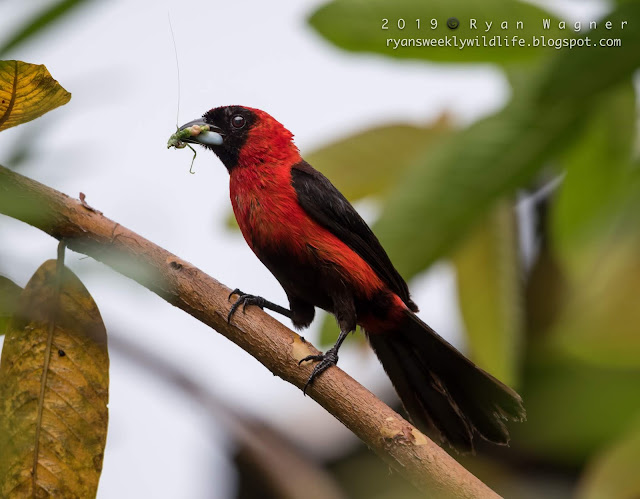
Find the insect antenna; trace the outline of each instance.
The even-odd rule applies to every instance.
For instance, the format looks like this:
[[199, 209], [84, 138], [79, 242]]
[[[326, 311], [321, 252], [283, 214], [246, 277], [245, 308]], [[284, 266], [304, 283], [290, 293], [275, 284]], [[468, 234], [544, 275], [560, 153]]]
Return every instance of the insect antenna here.
[[[177, 99], [176, 122], [176, 131], [180, 130], [179, 129], [179, 118], [181, 95], [181, 82], [180, 73], [179, 60], [176, 41], [174, 32], [171, 20], [170, 11], [168, 11], [168, 21], [173, 44], [176, 65], [177, 77]], [[194, 148], [187, 144], [187, 147], [193, 152], [193, 156], [189, 171], [191, 174], [195, 174], [195, 171], [193, 171], [193, 167], [197, 154], [196, 150]]]

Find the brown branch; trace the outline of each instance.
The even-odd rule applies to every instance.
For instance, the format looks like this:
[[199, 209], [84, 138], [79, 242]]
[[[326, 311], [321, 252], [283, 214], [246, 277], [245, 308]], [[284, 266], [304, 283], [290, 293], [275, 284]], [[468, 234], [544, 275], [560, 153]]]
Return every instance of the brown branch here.
[[109, 350], [114, 349], [137, 367], [145, 370], [189, 396], [208, 412], [215, 422], [216, 426], [221, 425], [225, 433], [233, 439], [236, 445], [235, 452], [238, 465], [248, 467], [254, 476], [258, 472], [268, 489], [271, 496], [286, 499], [295, 499], [303, 497], [310, 499], [343, 499], [344, 495], [333, 477], [296, 448], [279, 431], [260, 421], [245, 417], [225, 404], [215, 393], [200, 383], [176, 365], [144, 348], [124, 336], [109, 334]]
[[[306, 355], [319, 353], [312, 345], [265, 313], [253, 307], [235, 316], [232, 324], [227, 323], [226, 316], [230, 307], [228, 300], [229, 289], [194, 266], [68, 196], [0, 166], [0, 212], [30, 224], [58, 239], [64, 239], [70, 249], [89, 255], [138, 282], [225, 336], [257, 359], [275, 375], [301, 388], [310, 374], [312, 365], [298, 366], [297, 362]], [[307, 392], [310, 396], [354, 433], [392, 467], [431, 497], [456, 498], [494, 498], [498, 496], [433, 442], [339, 368], [331, 368], [314, 382]]]

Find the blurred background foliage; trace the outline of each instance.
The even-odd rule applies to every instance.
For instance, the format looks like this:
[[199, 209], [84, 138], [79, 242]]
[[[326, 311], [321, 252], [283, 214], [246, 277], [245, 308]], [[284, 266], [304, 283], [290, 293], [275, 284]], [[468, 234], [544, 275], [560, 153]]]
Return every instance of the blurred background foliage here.
[[[421, 134], [412, 129], [399, 140], [393, 136], [408, 125], [396, 124], [367, 131], [308, 154], [308, 160], [326, 174], [353, 201], [374, 197], [383, 208], [373, 228], [404, 277], [409, 279], [442, 258], [455, 265], [459, 303], [467, 335], [468, 353], [474, 361], [519, 390], [527, 406], [528, 422], [512, 426], [513, 438], [509, 451], [493, 452], [488, 464], [465, 458], [464, 463], [506, 497], [576, 497], [640, 498], [638, 427], [640, 423], [640, 189], [637, 89], [632, 78], [640, 63], [640, 29], [620, 32], [620, 22], [640, 23], [640, 5], [628, 2], [606, 17], [614, 23], [607, 36], [624, 40], [621, 49], [593, 48], [582, 50], [463, 50], [385, 49], [384, 38], [421, 36], [410, 23], [402, 32], [390, 23], [388, 32], [366, 29], [393, 9], [394, 17], [415, 20], [424, 9], [422, 2], [407, 0], [401, 2], [337, 0], [322, 7], [311, 16], [310, 25], [340, 49], [441, 62], [493, 62], [501, 65], [512, 84], [512, 98], [503, 110], [462, 129], [436, 121]], [[538, 27], [538, 18], [554, 18], [533, 6], [516, 2], [485, 2], [482, 6], [461, 0], [454, 2], [430, 2], [429, 9], [445, 19], [455, 11], [461, 19], [525, 19], [525, 25]], [[322, 340], [330, 345], [338, 332], [331, 319], [325, 319]], [[585, 31], [566, 31], [560, 36], [601, 37]], [[473, 36], [464, 20], [455, 35]], [[518, 235], [535, 234], [528, 246]], [[532, 207], [528, 212], [516, 209], [525, 204]]]
[[[640, 64], [640, 4], [631, 1], [612, 3], [612, 30], [593, 33], [551, 30], [549, 36], [622, 38], [619, 48], [498, 50], [388, 49], [383, 41], [388, 37], [423, 37], [410, 22], [402, 33], [391, 23], [388, 32], [370, 29], [393, 11], [393, 18], [437, 17], [443, 25], [453, 11], [462, 21], [475, 17], [479, 24], [507, 19], [523, 20], [526, 26], [538, 26], [540, 18], [556, 19], [539, 7], [516, 1], [439, 0], [426, 5], [418, 0], [332, 0], [309, 16], [309, 26], [337, 48], [351, 52], [440, 63], [499, 64], [512, 86], [512, 97], [502, 111], [461, 128], [444, 115], [431, 124], [389, 123], [345, 137], [314, 151], [303, 151], [307, 160], [331, 179], [350, 201], [372, 200], [380, 207], [374, 230], [407, 281], [443, 258], [455, 267], [459, 302], [466, 332], [467, 352], [474, 361], [521, 392], [529, 415], [526, 424], [512, 425], [513, 438], [509, 449], [480, 449], [479, 456], [456, 457], [504, 497], [640, 498], [640, 293], [640, 182], [637, 69]], [[326, 469], [347, 497], [419, 497], [412, 489], [362, 446], [327, 464]], [[50, 25], [88, 1], [58, 1], [1, 41], [0, 54], [42, 33]], [[240, 471], [240, 496], [282, 497], [282, 490], [258, 479], [270, 458], [247, 459], [240, 441], [236, 463]], [[11, 309], [16, 285], [0, 278], [0, 333]], [[332, 320], [326, 319], [320, 336], [324, 345], [332, 344], [338, 334]], [[30, 149], [17, 143], [8, 165], [17, 168]], [[463, 21], [457, 35], [473, 36]], [[629, 28], [619, 30], [624, 19]]]

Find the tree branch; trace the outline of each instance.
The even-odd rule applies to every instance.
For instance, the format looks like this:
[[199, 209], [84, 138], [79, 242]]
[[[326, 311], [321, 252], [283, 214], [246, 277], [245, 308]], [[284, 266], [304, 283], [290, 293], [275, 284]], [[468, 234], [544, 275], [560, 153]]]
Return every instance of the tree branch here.
[[143, 369], [189, 396], [205, 410], [216, 426], [222, 426], [225, 433], [233, 439], [236, 445], [235, 452], [236, 464], [251, 473], [252, 482], [256, 474], [260, 475], [262, 486], [269, 487], [267, 496], [285, 499], [346, 499], [333, 477], [296, 448], [288, 439], [277, 430], [262, 422], [245, 417], [226, 405], [216, 394], [172, 363], [119, 334], [109, 333], [109, 350], [116, 350], [135, 366]]
[[[194, 266], [104, 216], [84, 203], [0, 166], [0, 213], [23, 221], [46, 232], [57, 239], [64, 239], [70, 249], [90, 256], [110, 266], [120, 273], [133, 279], [220, 333], [257, 359], [274, 374], [300, 388], [305, 384], [313, 365], [298, 366], [297, 362], [304, 357], [318, 352], [311, 344], [261, 310], [251, 307], [246, 314], [236, 314], [231, 325], [225, 320], [230, 307], [228, 299], [229, 289]], [[309, 388], [306, 393], [353, 432], [392, 467], [431, 497], [454, 498], [497, 498], [496, 494], [451, 457], [447, 453], [339, 368], [334, 367], [325, 372]]]

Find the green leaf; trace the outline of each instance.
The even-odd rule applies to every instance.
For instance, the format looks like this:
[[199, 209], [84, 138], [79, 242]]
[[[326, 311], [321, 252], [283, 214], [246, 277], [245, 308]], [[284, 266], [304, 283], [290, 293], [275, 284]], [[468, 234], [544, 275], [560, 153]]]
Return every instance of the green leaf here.
[[[508, 0], [486, 0], [480, 3], [466, 0], [436, 0], [428, 3], [418, 0], [367, 0], [336, 0], [322, 6], [311, 15], [309, 24], [324, 37], [338, 47], [351, 51], [377, 53], [392, 57], [451, 62], [487, 62], [506, 63], [532, 60], [551, 53], [554, 49], [550, 48], [534, 47], [531, 41], [533, 36], [570, 37], [576, 33], [571, 30], [558, 31], [558, 20], [545, 11], [528, 3]], [[441, 39], [449, 38], [450, 46], [397, 46], [388, 40], [415, 39], [424, 45], [426, 40]], [[447, 28], [447, 20], [455, 16], [461, 24], [454, 30]], [[545, 31], [542, 26], [542, 19], [551, 19], [551, 28]], [[478, 45], [460, 48], [462, 38]], [[523, 41], [524, 46], [513, 46], [513, 36]], [[500, 42], [503, 46], [485, 46], [492, 40]], [[476, 19], [476, 30], [470, 27], [470, 19]], [[437, 27], [432, 30], [431, 19], [437, 20]], [[492, 23], [491, 31], [486, 31], [486, 22]], [[383, 29], [383, 19], [388, 19], [387, 29]], [[502, 21], [507, 21], [507, 30], [501, 27]], [[399, 28], [400, 19], [404, 20], [404, 29]], [[517, 21], [522, 21], [522, 27], [515, 26]], [[421, 19], [419, 29], [417, 19]], [[503, 45], [510, 42], [511, 46]]]
[[640, 273], [640, 169], [632, 163], [636, 133], [636, 103], [632, 85], [627, 83], [608, 94], [590, 121], [585, 135], [564, 157], [567, 173], [556, 202], [552, 206], [552, 238], [555, 250], [564, 270], [571, 295], [566, 306], [555, 325], [547, 334], [546, 341], [556, 349], [590, 363], [614, 367], [640, 367], [640, 337], [637, 326], [640, 322], [640, 309], [635, 298], [640, 295], [640, 281], [636, 278]]
[[[558, 54], [548, 67], [555, 70], [566, 64], [573, 68], [573, 72], [544, 70], [542, 81], [537, 81], [531, 72], [529, 89], [516, 92], [517, 97], [501, 112], [477, 123], [431, 150], [409, 170], [390, 195], [384, 213], [374, 229], [401, 273], [407, 279], [447, 253], [478, 219], [482, 217], [496, 200], [527, 184], [555, 153], [564, 148], [576, 136], [602, 92], [616, 83], [626, 80], [640, 63], [640, 30], [627, 30], [623, 33], [612, 28], [608, 35], [623, 37], [623, 46], [605, 57], [599, 49], [568, 50]], [[623, 20], [640, 25], [640, 4], [629, 4], [619, 9], [610, 18], [616, 27]]]
[[531, 458], [543, 459], [547, 462], [573, 466], [581, 464], [591, 455], [611, 442], [621, 438], [634, 423], [640, 413], [640, 370], [605, 368], [582, 363], [552, 351], [547, 349], [536, 351], [528, 363], [523, 376], [524, 382], [520, 392], [527, 410], [527, 423], [510, 426], [512, 441], [511, 446], [516, 453], [523, 452]]
[[77, 7], [88, 2], [85, 0], [60, 0], [52, 3], [45, 9], [36, 13], [36, 15], [30, 19], [7, 39], [0, 47], [0, 56], [37, 35], [41, 34], [49, 26], [71, 12]]
[[72, 95], [61, 87], [58, 82], [54, 80], [44, 65], [35, 65], [13, 60], [8, 61], [0, 61], [0, 131], [32, 120], [68, 102]]
[[391, 194], [385, 209], [374, 230], [404, 278], [413, 276], [447, 253], [487, 211], [497, 199], [510, 194], [518, 187], [526, 184], [552, 154], [577, 129], [580, 112], [576, 107], [570, 114], [549, 109], [546, 113], [531, 102], [517, 101], [500, 113], [477, 123], [428, 152], [410, 168]]
[[43, 264], [30, 280], [20, 297], [17, 310], [7, 329], [0, 366], [0, 497], [95, 497], [102, 465], [108, 422], [108, 359], [106, 331], [98, 310], [87, 290], [71, 271], [53, 260]]
[[520, 272], [517, 235], [516, 230], [515, 209], [512, 202], [504, 201], [498, 204], [474, 229], [453, 255], [453, 260], [456, 270], [460, 309], [465, 323], [471, 360], [510, 386], [517, 386], [519, 348], [522, 343], [522, 326]]
[[4, 334], [10, 319], [15, 311], [19, 295], [22, 291], [22, 288], [9, 279], [3, 276], [0, 276], [0, 336]]
[[577, 499], [631, 499], [640, 497], [640, 477], [638, 473], [638, 463], [640, 463], [640, 424], [636, 424], [634, 428], [612, 445], [592, 459], [582, 477], [578, 488]]
[[449, 133], [450, 127], [447, 117], [443, 117], [428, 126], [417, 126], [404, 124], [390, 125], [373, 128], [344, 138], [303, 156], [316, 169], [322, 172], [352, 202], [370, 196], [386, 195], [400, 176], [417, 156]]
[[591, 243], [596, 242], [611, 232], [611, 227], [618, 215], [625, 192], [634, 186], [630, 180], [633, 174], [632, 158], [636, 139], [636, 102], [633, 84], [629, 81], [607, 93], [598, 105], [588, 123], [584, 134], [566, 152], [559, 160], [567, 172], [551, 209], [551, 233], [555, 250], [571, 274], [579, 273], [583, 265], [581, 256], [590, 249]]

